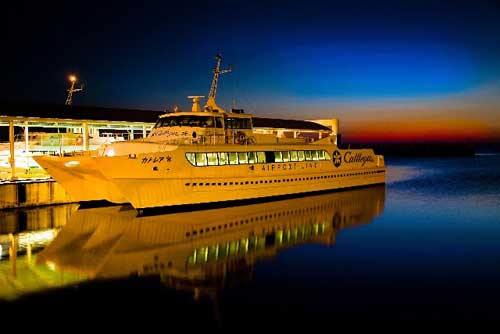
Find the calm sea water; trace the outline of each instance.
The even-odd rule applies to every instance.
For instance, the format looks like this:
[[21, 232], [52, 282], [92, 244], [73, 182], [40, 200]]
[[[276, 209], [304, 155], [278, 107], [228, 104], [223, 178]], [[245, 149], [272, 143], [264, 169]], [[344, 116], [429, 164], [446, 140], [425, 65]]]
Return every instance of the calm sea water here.
[[[110, 308], [129, 315], [145, 311], [150, 318], [163, 323], [198, 327], [246, 328], [272, 325], [290, 329], [298, 324], [311, 326], [372, 320], [424, 320], [500, 319], [500, 155], [484, 155], [470, 158], [423, 159], [387, 159], [388, 175], [386, 186], [370, 187], [296, 199], [222, 209], [137, 218], [134, 211], [124, 207], [77, 210], [72, 206], [61, 209], [63, 213], [46, 215], [48, 220], [57, 218], [59, 222], [43, 224], [39, 231], [19, 231], [18, 236], [18, 257], [9, 260], [5, 229], [3, 237], [3, 255], [0, 266], [0, 306], [4, 310], [21, 310], [28, 306], [39, 311], [50, 305], [97, 315]], [[38, 247], [32, 246], [31, 254], [25, 243], [36, 238]], [[145, 319], [141, 316], [121, 319], [127, 321]]]

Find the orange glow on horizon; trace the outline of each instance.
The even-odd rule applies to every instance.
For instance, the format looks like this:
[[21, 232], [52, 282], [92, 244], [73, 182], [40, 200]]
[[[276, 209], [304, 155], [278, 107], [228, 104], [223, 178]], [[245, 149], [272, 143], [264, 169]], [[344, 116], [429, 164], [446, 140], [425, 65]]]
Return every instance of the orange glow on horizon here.
[[347, 126], [345, 130], [340, 129], [344, 139], [350, 142], [375, 142], [396, 143], [401, 142], [405, 143], [412, 142], [479, 142], [500, 141], [500, 132], [496, 132], [487, 126], [476, 121], [468, 120], [452, 119], [450, 120], [403, 120], [385, 121], [379, 122], [375, 121], [361, 122]]

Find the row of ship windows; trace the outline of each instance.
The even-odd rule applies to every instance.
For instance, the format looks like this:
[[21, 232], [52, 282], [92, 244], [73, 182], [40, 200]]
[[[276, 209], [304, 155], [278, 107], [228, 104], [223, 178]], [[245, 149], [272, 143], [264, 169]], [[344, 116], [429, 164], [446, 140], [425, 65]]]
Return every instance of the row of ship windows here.
[[[249, 224], [250, 223], [267, 221], [272, 219], [276, 219], [281, 217], [285, 217], [294, 216], [308, 214], [313, 213], [317, 211], [330, 209], [336, 206], [331, 203], [327, 204], [322, 204], [311, 207], [305, 208], [286, 210], [281, 211], [244, 219], [234, 221], [216, 226], [209, 227], [203, 228], [199, 230], [194, 230], [191, 232], [186, 232], [186, 237], [188, 238], [192, 236], [195, 237], [198, 235], [202, 235], [210, 232], [214, 232], [218, 229], [219, 230], [236, 227], [239, 225]], [[342, 218], [346, 221], [345, 217]], [[285, 228], [283, 225], [281, 228]]]
[[216, 261], [223, 258], [227, 258], [235, 255], [244, 254], [256, 251], [262, 250], [272, 245], [281, 246], [279, 245], [291, 244], [307, 240], [312, 237], [323, 234], [327, 231], [327, 224], [323, 223], [319, 224], [317, 223], [313, 225], [306, 224], [292, 229], [280, 230], [261, 236], [253, 236], [237, 240], [229, 241], [225, 243], [208, 246], [195, 249], [192, 254], [188, 258], [188, 263], [192, 265], [212, 261]]
[[[273, 218], [273, 214], [263, 216], [255, 217], [255, 221], [253, 218], [234, 222], [223, 224], [225, 225], [212, 226], [212, 228], [208, 227], [204, 229], [196, 230], [191, 231], [193, 232], [186, 232], [186, 238], [192, 237], [196, 237], [198, 235], [202, 236], [203, 234], [207, 234], [211, 232], [219, 231], [224, 229], [236, 227], [239, 225], [242, 226], [246, 224], [252, 223], [260, 221], [266, 221]], [[274, 218], [280, 217], [282, 215], [278, 214], [278, 215], [274, 214]], [[322, 231], [326, 229], [326, 225], [321, 228]], [[283, 214], [282, 217], [289, 216], [284, 214]], [[315, 226], [319, 225], [316, 222]], [[323, 225], [325, 224], [320, 224]]]
[[225, 186], [229, 185], [230, 186], [235, 185], [262, 184], [275, 183], [288, 182], [305, 181], [325, 179], [329, 179], [333, 178], [354, 176], [367, 175], [382, 173], [385, 172], [381, 170], [379, 171], [372, 171], [352, 173], [348, 173], [335, 175], [336, 174], [329, 175], [309, 177], [296, 178], [276, 179], [269, 180], [249, 181], [222, 182], [202, 183], [204, 182], [185, 183], [185, 186]]
[[267, 163], [290, 162], [315, 161], [330, 160], [330, 155], [325, 150], [302, 150], [298, 151], [279, 151], [235, 152], [206, 152], [194, 153], [190, 152], [186, 153], [186, 159], [194, 166], [214, 166], [229, 165], [246, 164]]

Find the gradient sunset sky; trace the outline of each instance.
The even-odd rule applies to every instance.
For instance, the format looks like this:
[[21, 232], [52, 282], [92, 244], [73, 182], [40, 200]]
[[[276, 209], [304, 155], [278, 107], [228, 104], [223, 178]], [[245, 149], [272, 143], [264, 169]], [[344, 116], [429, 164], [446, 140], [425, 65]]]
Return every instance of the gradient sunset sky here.
[[185, 1], [175, 4], [165, 1], [140, 3], [123, 1], [112, 4], [86, 2], [52, 6], [41, 2], [18, 2], [8, 5], [6, 25], [7, 37], [2, 53], [1, 98], [65, 103], [68, 73], [76, 73], [86, 85], [86, 91], [75, 96], [74, 104], [161, 110], [177, 105], [189, 110], [188, 95], [208, 95], [215, 54], [222, 53], [224, 69], [231, 62], [235, 72], [221, 76], [217, 99], [221, 106], [229, 107], [234, 99], [238, 106], [257, 116], [297, 119], [339, 118], [343, 137], [355, 141], [500, 141], [500, 3], [496, 1], [418, 1]]

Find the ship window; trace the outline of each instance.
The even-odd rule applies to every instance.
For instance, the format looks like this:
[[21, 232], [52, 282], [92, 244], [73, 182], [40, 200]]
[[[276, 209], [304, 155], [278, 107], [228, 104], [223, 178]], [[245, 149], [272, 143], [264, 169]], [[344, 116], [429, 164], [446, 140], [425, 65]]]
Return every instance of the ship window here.
[[248, 152], [248, 163], [253, 164], [257, 162], [257, 159], [256, 152]]
[[318, 159], [321, 160], [325, 160], [325, 151], [321, 150], [322, 151], [318, 151]]
[[229, 159], [229, 164], [233, 165], [238, 164], [238, 157], [236, 152], [230, 152], [228, 153]]
[[282, 151], [282, 161], [285, 162], [289, 162], [290, 160], [290, 153], [288, 151], [284, 151], [283, 153]]
[[311, 151], [305, 151], [305, 160], [309, 161], [312, 160]]
[[280, 152], [274, 152], [274, 162], [282, 162], [282, 153]]
[[304, 151], [298, 151], [297, 153], [298, 157], [298, 161], [304, 161], [305, 159], [305, 155]]
[[207, 153], [207, 158], [208, 164], [209, 166], [213, 166], [218, 165], [217, 153]]
[[264, 152], [257, 152], [258, 163], [266, 163], [266, 153]]
[[199, 166], [205, 166], [207, 165], [207, 161], [206, 154], [204, 153], [196, 153], [196, 165]]
[[235, 118], [229, 117], [225, 119], [226, 128], [233, 129], [251, 129], [252, 127], [250, 118]]
[[317, 161], [318, 159], [318, 151], [311, 151], [312, 160]]
[[298, 161], [298, 156], [297, 151], [291, 151], [290, 154], [290, 161]]
[[186, 159], [193, 165], [195, 165], [195, 154], [193, 153], [186, 153]]
[[327, 151], [323, 151], [325, 155], [325, 160], [331, 160], [331, 158], [328, 152]]
[[223, 118], [221, 117], [217, 117], [216, 120], [216, 128], [223, 128], [223, 120], [222, 122]]
[[219, 165], [227, 165], [229, 163], [228, 160], [228, 153], [224, 152], [220, 152], [219, 151], [218, 156]]
[[238, 154], [239, 162], [240, 164], [244, 164], [248, 163], [247, 154], [246, 152], [239, 152]]
[[264, 151], [266, 158], [266, 163], [273, 163], [275, 162], [275, 158], [274, 153], [275, 152], [267, 151], [265, 153]]

